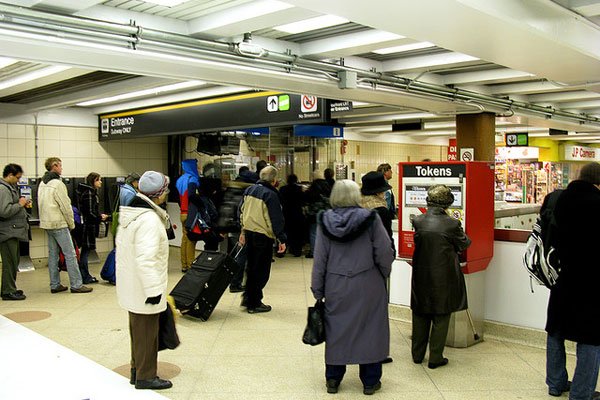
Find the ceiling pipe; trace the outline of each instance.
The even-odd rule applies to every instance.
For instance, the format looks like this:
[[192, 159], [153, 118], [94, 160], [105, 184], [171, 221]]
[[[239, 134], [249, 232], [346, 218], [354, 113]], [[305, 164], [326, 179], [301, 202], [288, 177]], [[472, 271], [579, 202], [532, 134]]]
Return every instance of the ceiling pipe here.
[[339, 80], [335, 75], [343, 71], [354, 72], [361, 81], [375, 85], [385, 85], [407, 94], [440, 99], [451, 102], [460, 102], [466, 105], [480, 108], [484, 106], [511, 112], [517, 111], [539, 115], [549, 118], [557, 117], [582, 123], [600, 124], [600, 118], [585, 114], [578, 114], [529, 103], [516, 101], [420, 81], [352, 67], [307, 59], [291, 54], [272, 52], [265, 49], [260, 57], [248, 56], [239, 53], [239, 44], [197, 39], [183, 35], [144, 28], [133, 23], [128, 25], [70, 16], [60, 15], [0, 3], [0, 23], [13, 29], [53, 37], [57, 37], [88, 41], [137, 49], [147, 49], [157, 52], [164, 52], [187, 57], [200, 57], [216, 61], [235, 63], [236, 65], [265, 68], [279, 72], [320, 75], [330, 80]]

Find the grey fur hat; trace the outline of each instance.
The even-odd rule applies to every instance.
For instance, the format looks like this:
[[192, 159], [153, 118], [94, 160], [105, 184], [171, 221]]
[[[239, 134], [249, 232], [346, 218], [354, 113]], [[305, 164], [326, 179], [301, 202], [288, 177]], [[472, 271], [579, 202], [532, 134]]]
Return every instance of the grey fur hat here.
[[427, 192], [427, 196], [426, 200], [428, 206], [436, 207], [440, 207], [445, 209], [449, 207], [454, 201], [454, 196], [451, 192], [451, 190], [448, 186], [444, 185], [434, 185], [429, 188]]

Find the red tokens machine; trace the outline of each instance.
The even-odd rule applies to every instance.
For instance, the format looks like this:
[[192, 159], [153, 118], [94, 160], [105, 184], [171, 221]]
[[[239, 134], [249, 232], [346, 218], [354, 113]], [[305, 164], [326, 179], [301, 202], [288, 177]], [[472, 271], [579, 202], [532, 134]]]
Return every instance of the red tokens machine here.
[[461, 221], [464, 230], [473, 243], [461, 256], [463, 272], [467, 274], [485, 270], [493, 255], [494, 233], [494, 168], [493, 163], [483, 162], [407, 162], [398, 164], [399, 170], [399, 247], [399, 257], [406, 259], [412, 259], [414, 248], [414, 232], [411, 222], [411, 216], [426, 212], [427, 205], [426, 200], [428, 187], [439, 184], [444, 184], [450, 187], [455, 199], [454, 203], [448, 208], [448, 214]]

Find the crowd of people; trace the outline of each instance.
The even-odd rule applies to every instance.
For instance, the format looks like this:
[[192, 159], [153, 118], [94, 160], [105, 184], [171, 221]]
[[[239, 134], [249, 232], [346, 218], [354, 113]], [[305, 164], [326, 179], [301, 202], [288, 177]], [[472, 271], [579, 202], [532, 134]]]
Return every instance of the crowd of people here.
[[[314, 179], [306, 189], [292, 173], [286, 179], [287, 184], [279, 188], [278, 170], [261, 160], [254, 172], [242, 166], [235, 180], [222, 182], [215, 175], [214, 166], [206, 164], [200, 173], [196, 159], [182, 161], [183, 173], [176, 182], [184, 231], [181, 248], [181, 270], [187, 272], [195, 260], [196, 242], [185, 235], [203, 223], [198, 239], [205, 242], [204, 249], [217, 250], [222, 242], [230, 249], [239, 243], [236, 260], [242, 268], [230, 285], [230, 292], [243, 292], [241, 305], [250, 314], [270, 312], [272, 307], [262, 302], [274, 254], [282, 256], [288, 250], [297, 258], [307, 246], [306, 258], [314, 258], [311, 287], [315, 300], [324, 302], [325, 346], [325, 380], [327, 392], [337, 394], [348, 364], [358, 364], [364, 394], [371, 395], [381, 388], [382, 364], [393, 360], [389, 357], [390, 334], [387, 306], [387, 282], [395, 255], [391, 224], [397, 212], [391, 185], [392, 167], [385, 163], [362, 177], [362, 185], [346, 179], [335, 181], [331, 170], [313, 171]], [[595, 389], [600, 359], [600, 341], [595, 324], [600, 309], [594, 287], [598, 280], [598, 269], [587, 267], [593, 256], [597, 209], [600, 204], [600, 163], [590, 163], [581, 170], [581, 175], [564, 190], [547, 196], [554, 208], [552, 217], [560, 232], [553, 243], [560, 256], [562, 271], [557, 285], [551, 290], [547, 327], [547, 383], [550, 395], [558, 396], [569, 390], [571, 400], [600, 399]], [[117, 297], [121, 306], [128, 312], [131, 343], [131, 382], [137, 389], [166, 389], [173, 384], [157, 376], [159, 316], [167, 308], [168, 262], [171, 223], [164, 207], [169, 191], [170, 177], [148, 170], [141, 176], [131, 173], [120, 190], [116, 242]], [[412, 360], [422, 364], [429, 347], [428, 368], [444, 367], [449, 361], [443, 355], [451, 314], [468, 308], [465, 280], [460, 267], [459, 256], [471, 243], [459, 222], [446, 213], [455, 200], [449, 186], [433, 185], [427, 190], [427, 212], [410, 219], [415, 232], [411, 297], [412, 323]], [[98, 189], [103, 185], [100, 174], [90, 173], [77, 189], [77, 208], [73, 207], [61, 178], [63, 161], [53, 156], [45, 161], [46, 172], [38, 188], [40, 226], [47, 233], [50, 292], [90, 293], [93, 289], [84, 285], [99, 281], [88, 272], [87, 257], [95, 245], [99, 224], [109, 218], [99, 210]], [[27, 296], [16, 286], [19, 241], [28, 241], [27, 201], [19, 195], [16, 184], [24, 173], [18, 164], [6, 165], [0, 184], [0, 251], [3, 263], [1, 294], [3, 300], [24, 300]], [[564, 340], [577, 341], [577, 367], [572, 381], [567, 379]], [[61, 285], [58, 263], [59, 250], [63, 254], [69, 278], [69, 287]], [[82, 216], [79, 234], [74, 234], [78, 212]], [[586, 218], [577, 218], [573, 210], [587, 210]], [[78, 262], [75, 246], [83, 248]], [[545, 201], [541, 214], [549, 211]]]

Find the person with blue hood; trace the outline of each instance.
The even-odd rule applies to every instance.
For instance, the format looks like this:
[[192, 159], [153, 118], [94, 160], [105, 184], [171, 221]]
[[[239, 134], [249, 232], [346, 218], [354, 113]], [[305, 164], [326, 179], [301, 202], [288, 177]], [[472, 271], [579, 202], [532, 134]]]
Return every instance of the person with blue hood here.
[[190, 197], [196, 195], [200, 184], [198, 169], [198, 163], [197, 159], [187, 159], [182, 161], [182, 167], [183, 173], [176, 183], [176, 186], [179, 193], [181, 215], [180, 219], [182, 223], [183, 231], [181, 243], [181, 258], [182, 272], [186, 272], [190, 269], [195, 257], [196, 242], [189, 240], [185, 226], [188, 214], [188, 208]]
[[394, 254], [390, 238], [377, 212], [360, 207], [361, 195], [357, 184], [350, 180], [337, 180], [334, 186], [329, 200], [332, 208], [317, 214], [317, 229], [311, 287], [315, 299], [324, 301], [326, 383], [327, 393], [336, 393], [345, 373], [347, 364], [359, 364], [359, 376], [363, 384], [363, 394], [370, 395], [381, 388], [382, 362], [388, 356], [390, 339], [386, 279], [390, 275]]

